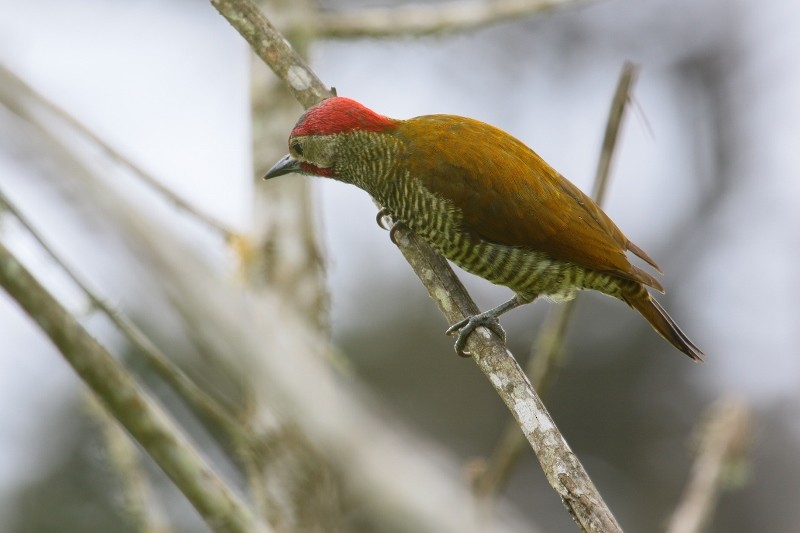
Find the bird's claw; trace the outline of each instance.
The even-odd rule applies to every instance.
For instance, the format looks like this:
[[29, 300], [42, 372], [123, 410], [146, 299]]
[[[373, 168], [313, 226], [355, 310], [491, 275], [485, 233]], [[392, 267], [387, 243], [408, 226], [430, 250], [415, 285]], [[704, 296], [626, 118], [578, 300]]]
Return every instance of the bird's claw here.
[[389, 236], [390, 240], [393, 244], [398, 245], [397, 239], [396, 236], [396, 232], [402, 227], [402, 223], [396, 223], [390, 228], [389, 232]]
[[392, 228], [385, 226], [385, 218], [390, 216], [389, 211], [385, 208], [380, 208], [376, 215], [376, 222], [379, 227], [388, 231]]
[[395, 221], [390, 227], [386, 227], [385, 220], [388, 217], [390, 220], [392, 218], [391, 213], [385, 208], [381, 208], [376, 215], [376, 221], [379, 227], [385, 230], [389, 230], [389, 237], [392, 243], [396, 245], [398, 244], [396, 238], [396, 231], [401, 227], [401, 223]]
[[478, 314], [466, 318], [449, 327], [446, 331], [447, 335], [451, 336], [458, 333], [454, 347], [457, 354], [462, 357], [468, 357], [472, 354], [464, 349], [467, 341], [472, 332], [479, 327], [485, 327], [496, 334], [504, 343], [506, 339], [506, 335], [496, 316], [489, 314]]

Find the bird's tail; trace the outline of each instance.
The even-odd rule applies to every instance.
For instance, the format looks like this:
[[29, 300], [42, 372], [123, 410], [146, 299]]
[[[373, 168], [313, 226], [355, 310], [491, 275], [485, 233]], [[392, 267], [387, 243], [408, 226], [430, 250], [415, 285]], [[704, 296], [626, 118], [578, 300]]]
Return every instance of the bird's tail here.
[[622, 299], [643, 316], [659, 334], [674, 346], [694, 360], [702, 361], [701, 357], [703, 353], [682, 331], [666, 311], [649, 293], [644, 286], [638, 284], [637, 290], [623, 292]]

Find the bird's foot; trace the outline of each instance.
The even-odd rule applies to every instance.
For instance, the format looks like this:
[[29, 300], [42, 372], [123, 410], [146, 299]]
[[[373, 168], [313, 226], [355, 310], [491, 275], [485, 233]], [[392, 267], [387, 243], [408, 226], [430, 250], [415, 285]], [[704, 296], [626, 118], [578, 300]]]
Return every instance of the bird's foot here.
[[467, 341], [472, 332], [479, 327], [485, 327], [496, 334], [504, 343], [506, 339], [506, 333], [501, 326], [497, 317], [494, 313], [489, 312], [485, 312], [471, 316], [451, 326], [446, 330], [446, 334], [450, 336], [454, 335], [458, 333], [454, 347], [457, 354], [462, 357], [468, 357], [472, 354], [464, 349]]
[[[379, 227], [385, 230], [388, 230], [390, 239], [393, 244], [397, 245], [396, 235], [396, 231], [403, 225], [398, 222], [394, 222], [391, 213], [385, 208], [381, 208], [376, 215], [376, 221]], [[387, 228], [386, 221], [387, 218], [393, 222], [391, 226]]]
[[376, 222], [379, 227], [387, 231], [392, 228], [386, 226], [386, 217], [391, 218], [390, 212], [385, 208], [380, 208], [376, 215]]

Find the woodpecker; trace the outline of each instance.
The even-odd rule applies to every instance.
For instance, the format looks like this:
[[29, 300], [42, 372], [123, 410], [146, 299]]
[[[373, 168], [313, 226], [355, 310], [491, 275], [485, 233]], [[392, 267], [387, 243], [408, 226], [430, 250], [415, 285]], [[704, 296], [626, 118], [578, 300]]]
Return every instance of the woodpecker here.
[[510, 288], [516, 294], [509, 301], [450, 326], [446, 333], [458, 335], [454, 350], [462, 356], [467, 339], [477, 326], [486, 326], [504, 336], [497, 317], [542, 295], [558, 303], [574, 298], [578, 290], [592, 289], [621, 300], [640, 313], [663, 338], [694, 360], [701, 360], [702, 351], [685, 335], [661, 305], [650, 295], [648, 288], [665, 292], [658, 280], [630, 262], [626, 252], [630, 252], [661, 273], [655, 261], [631, 241], [593, 201], [522, 142], [498, 128], [473, 119], [451, 115], [427, 115], [405, 120], [387, 118], [346, 97], [332, 97], [306, 110], [288, 137], [289, 152], [266, 173], [265, 180], [289, 173], [327, 177], [359, 187], [376, 199], [393, 221], [405, 225], [456, 265], [493, 283]]

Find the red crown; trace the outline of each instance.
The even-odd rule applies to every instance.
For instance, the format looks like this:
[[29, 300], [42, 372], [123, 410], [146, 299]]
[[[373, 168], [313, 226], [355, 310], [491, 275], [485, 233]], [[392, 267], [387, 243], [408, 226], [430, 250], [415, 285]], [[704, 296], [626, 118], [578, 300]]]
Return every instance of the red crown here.
[[298, 121], [291, 136], [320, 135], [326, 135], [356, 131], [384, 132], [395, 127], [397, 123], [390, 118], [377, 114], [354, 100], [343, 97], [333, 97], [322, 101], [309, 109]]

